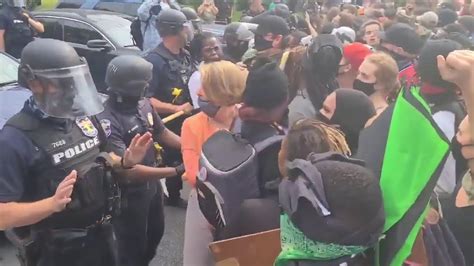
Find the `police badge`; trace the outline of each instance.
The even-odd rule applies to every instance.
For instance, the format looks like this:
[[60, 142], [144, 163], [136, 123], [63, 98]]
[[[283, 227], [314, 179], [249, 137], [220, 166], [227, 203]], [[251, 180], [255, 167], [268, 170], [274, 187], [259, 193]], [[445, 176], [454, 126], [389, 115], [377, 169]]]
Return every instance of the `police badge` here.
[[76, 119], [76, 124], [81, 130], [85, 136], [90, 137], [95, 137], [98, 135], [98, 131], [96, 127], [93, 124], [91, 120], [87, 117], [81, 117]]
[[104, 131], [106, 135], [106, 137], [109, 137], [111, 134], [111, 124], [110, 120], [106, 119], [104, 119], [100, 120], [100, 122], [101, 126]]
[[154, 122], [152, 113], [148, 113], [147, 115], [147, 119], [150, 125], [150, 126], [154, 126]]

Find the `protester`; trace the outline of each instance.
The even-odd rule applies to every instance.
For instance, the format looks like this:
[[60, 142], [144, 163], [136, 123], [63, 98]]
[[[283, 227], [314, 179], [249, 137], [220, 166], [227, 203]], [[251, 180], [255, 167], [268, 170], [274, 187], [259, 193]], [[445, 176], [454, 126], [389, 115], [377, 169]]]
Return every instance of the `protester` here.
[[31, 42], [36, 35], [44, 32], [44, 28], [43, 24], [35, 19], [32, 14], [25, 10], [26, 5], [26, 1], [22, 0], [5, 0], [0, 10], [0, 52], [5, 52], [16, 58], [20, 58], [22, 50], [27, 44]]
[[[469, 172], [463, 177], [462, 186], [459, 190], [456, 196], [456, 207], [459, 208], [452, 219], [455, 224], [452, 224], [454, 233], [460, 245], [466, 259], [466, 263], [470, 265], [474, 263], [473, 248], [473, 241], [474, 233], [472, 225], [472, 219], [474, 214], [473, 203], [474, 196], [471, 175]], [[474, 62], [474, 54], [470, 51], [453, 51], [445, 58], [441, 55], [437, 57], [437, 63], [440, 75], [446, 81], [457, 85], [461, 90], [467, 104], [472, 103], [472, 96], [471, 91], [474, 84], [474, 74], [472, 70], [472, 66]], [[457, 135], [457, 141], [460, 143], [462, 156], [467, 160], [473, 160], [472, 151], [472, 127], [469, 122], [469, 118], [472, 114], [468, 108], [469, 114], [460, 125], [460, 129]], [[469, 166], [472, 167], [471, 161]]]
[[378, 21], [374, 20], [369, 20], [362, 25], [360, 31], [360, 35], [362, 36], [362, 40], [367, 44], [371, 46], [377, 50], [380, 44], [380, 39], [379, 35], [382, 30], [383, 30], [382, 26]]
[[464, 27], [469, 33], [468, 36], [472, 43], [473, 41], [474, 43], [474, 16], [472, 15], [470, 16], [462, 16], [458, 19], [458, 23]]
[[242, 61], [242, 57], [249, 48], [249, 42], [254, 38], [254, 34], [250, 30], [246, 24], [241, 23], [237, 22], [232, 23], [227, 25], [225, 29], [223, 38], [225, 43], [225, 47], [223, 48], [223, 52], [227, 59], [235, 63]]
[[384, 215], [382, 198], [379, 182], [370, 171], [364, 168], [362, 161], [350, 160], [342, 154], [348, 151], [341, 134], [337, 131], [322, 124], [309, 120], [301, 120], [294, 125], [283, 144], [280, 154], [280, 167], [287, 177], [280, 183], [280, 203], [284, 211], [281, 217], [281, 237], [282, 251], [276, 261], [276, 265], [371, 265], [373, 258], [363, 253], [378, 242], [384, 223]]
[[362, 63], [366, 57], [372, 53], [368, 46], [364, 44], [355, 42], [357, 43], [349, 44], [343, 47], [343, 56], [339, 65], [337, 80], [340, 88], [353, 88], [354, 81], [359, 73], [359, 68]]
[[334, 20], [330, 21], [337, 26], [335, 27], [347, 27], [351, 28], [354, 26], [354, 22], [355, 16], [351, 14], [343, 12], [341, 13], [332, 19]]
[[259, 23], [255, 33], [255, 40], [254, 47], [258, 52], [256, 57], [267, 57], [277, 62], [279, 62], [285, 48], [283, 45], [283, 41], [286, 36], [290, 34], [290, 31], [287, 23], [282, 18], [273, 15], [263, 16], [260, 20], [259, 18]]
[[[226, 61], [220, 61], [201, 65], [200, 71], [201, 73], [202, 89], [199, 93], [199, 103], [201, 112], [185, 120], [182, 130], [182, 149], [183, 159], [186, 171], [183, 178], [194, 188], [199, 169], [199, 159], [203, 143], [213, 134], [220, 129], [231, 129], [237, 114], [236, 104], [241, 102], [247, 76], [247, 71], [238, 67], [230, 62]], [[213, 265], [212, 257], [208, 248], [208, 244], [213, 241], [214, 237], [211, 227], [201, 212], [198, 204], [196, 190], [192, 189], [189, 199], [186, 215], [184, 251], [184, 265], [189, 265], [204, 266]]]
[[437, 14], [438, 16], [438, 25], [439, 27], [443, 27], [449, 24], [454, 23], [457, 21], [458, 17], [457, 13], [454, 10], [446, 8], [441, 8], [443, 9], [438, 10]]
[[156, 25], [156, 20], [158, 15], [162, 10], [169, 9], [170, 5], [168, 0], [160, 1], [162, 0], [145, 0], [140, 6], [137, 10], [137, 14], [139, 19], [141, 23], [141, 30], [143, 38], [143, 51], [147, 51], [155, 48], [162, 40], [157, 30]]
[[429, 11], [416, 18], [417, 22], [421, 24], [421, 25], [429, 30], [433, 30], [437, 27], [438, 23], [438, 16], [435, 12], [431, 11]]
[[300, 59], [301, 67], [299, 73], [292, 74], [292, 78], [297, 77], [298, 81], [297, 86], [291, 84], [292, 90], [298, 90], [289, 92], [291, 96], [296, 95], [289, 106], [289, 123], [291, 125], [302, 118], [314, 118], [317, 112], [322, 106], [322, 104], [327, 95], [328, 95], [337, 88], [336, 77], [338, 73], [339, 63], [342, 57], [342, 46], [338, 38], [333, 35], [322, 34], [315, 38], [312, 44]]
[[213, 0], [204, 0], [202, 4], [198, 7], [197, 11], [199, 16], [205, 23], [212, 24], [216, 19], [216, 17], [219, 11], [217, 7], [215, 5]]
[[387, 54], [381, 52], [377, 52], [367, 56], [360, 66], [358, 75], [354, 81], [353, 88], [356, 90], [360, 91], [369, 96], [373, 104], [377, 114], [383, 112], [390, 102], [392, 102], [400, 89], [400, 83], [398, 79], [398, 73], [399, 73], [397, 65], [394, 59]]
[[[457, 88], [455, 84], [443, 80], [439, 72], [437, 65], [437, 56], [441, 55], [445, 57], [450, 53], [461, 48], [459, 44], [453, 41], [447, 40], [435, 40], [427, 42], [420, 54], [418, 63], [416, 68], [421, 81], [421, 92], [424, 97], [430, 106], [434, 119], [449, 140], [453, 139], [460, 124], [466, 114], [462, 103], [458, 97], [456, 92]], [[443, 205], [445, 199], [448, 199], [455, 189], [457, 182], [457, 176], [461, 176], [464, 172], [465, 168], [455, 161], [451, 153], [446, 162], [442, 173], [435, 189]]]
[[358, 146], [359, 136], [360, 131], [364, 128], [368, 120], [376, 114], [374, 106], [369, 97], [362, 92], [350, 89], [337, 89], [327, 97], [318, 113], [317, 118], [324, 123], [331, 125], [337, 125], [344, 134], [352, 154], [356, 154]]
[[246, 16], [255, 17], [265, 12], [265, 8], [262, 3], [262, 0], [249, 0], [249, 3], [248, 1], [249, 6], [247, 10], [243, 12], [242, 13], [242, 17]]
[[[198, 66], [203, 64], [221, 60], [223, 57], [221, 44], [213, 34], [209, 33], [203, 33], [195, 36], [190, 45], [190, 51], [193, 56], [193, 60]], [[198, 92], [201, 87], [201, 82], [200, 71], [196, 70], [190, 77], [188, 85], [191, 99], [192, 99], [192, 103], [195, 108], [199, 107]]]

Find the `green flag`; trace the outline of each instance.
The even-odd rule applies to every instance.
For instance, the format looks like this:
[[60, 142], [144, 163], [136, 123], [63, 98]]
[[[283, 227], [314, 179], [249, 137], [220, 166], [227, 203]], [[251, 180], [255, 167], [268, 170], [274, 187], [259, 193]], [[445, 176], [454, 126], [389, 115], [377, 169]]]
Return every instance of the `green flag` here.
[[391, 106], [368, 128], [361, 133], [357, 158], [365, 160], [367, 164], [380, 178], [386, 216], [386, 220], [384, 228], [385, 237], [380, 243], [379, 265], [387, 265], [396, 266], [402, 265], [410, 253], [422, 224], [431, 194], [436, 184], [449, 151], [449, 144], [444, 135], [433, 120], [428, 106], [419, 93], [419, 88], [413, 88], [409, 90], [402, 90], [395, 103]]

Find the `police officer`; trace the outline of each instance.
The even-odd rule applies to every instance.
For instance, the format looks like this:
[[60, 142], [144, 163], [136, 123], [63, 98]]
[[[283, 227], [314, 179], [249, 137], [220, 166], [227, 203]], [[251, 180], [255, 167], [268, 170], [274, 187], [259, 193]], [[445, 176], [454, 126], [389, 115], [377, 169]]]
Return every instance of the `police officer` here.
[[4, 4], [0, 11], [0, 51], [6, 52], [16, 58], [20, 58], [21, 52], [26, 45], [33, 40], [35, 33], [44, 33], [44, 27], [42, 23], [34, 19], [31, 14], [24, 10], [25, 4], [25, 0], [5, 0]]
[[[29, 88], [33, 95], [25, 104], [22, 110], [10, 119], [0, 133], [0, 230], [26, 226], [20, 232], [28, 232], [30, 239], [25, 239], [16, 234], [11, 238], [20, 250], [24, 265], [56, 266], [69, 265], [77, 266], [108, 265], [116, 265], [117, 251], [115, 247], [112, 227], [110, 222], [118, 205], [119, 193], [111, 172], [107, 154], [101, 153], [105, 139], [105, 135], [93, 116], [103, 110], [103, 106], [95, 87], [85, 60], [77, 55], [72, 47], [61, 41], [49, 39], [41, 39], [32, 42], [24, 48], [18, 73], [20, 86]], [[129, 168], [142, 161], [151, 142], [151, 135], [148, 133], [142, 136], [135, 136], [119, 164], [123, 168]], [[125, 174], [130, 170], [122, 170]]]
[[[190, 41], [186, 17], [182, 12], [172, 9], [168, 9], [161, 11], [157, 18], [156, 25], [159, 33], [163, 40], [156, 49], [152, 50], [145, 55], [145, 59], [153, 65], [153, 77], [148, 90], [147, 95], [150, 99], [153, 107], [161, 116], [179, 112], [190, 113], [193, 109], [187, 85], [189, 77], [195, 70], [195, 66], [192, 64], [190, 55], [184, 48], [186, 44]], [[168, 205], [183, 207], [184, 203], [180, 196], [180, 191], [182, 188], [182, 181], [180, 177], [166, 179], [166, 183], [169, 196], [167, 200]], [[166, 149], [164, 164], [174, 166], [181, 164], [181, 155], [179, 151]], [[175, 133], [180, 135], [181, 127], [184, 117], [172, 121], [168, 124], [168, 128]]]
[[191, 22], [193, 33], [194, 31], [194, 35], [196, 35], [202, 33], [202, 25], [201, 27], [202, 22], [195, 10], [191, 7], [183, 7], [181, 10], [181, 11], [185, 16], [188, 21]]
[[105, 111], [98, 116], [108, 138], [106, 150], [122, 157], [126, 148], [137, 133], [142, 134], [148, 132], [152, 133], [156, 148], [150, 147], [141, 165], [137, 165], [133, 175], [120, 183], [122, 201], [121, 212], [114, 224], [116, 229], [119, 247], [120, 264], [124, 266], [134, 266], [147, 265], [153, 259], [157, 247], [164, 233], [164, 219], [161, 184], [158, 179], [166, 177], [181, 176], [184, 171], [182, 166], [175, 168], [168, 167], [162, 168], [155, 168], [158, 164], [159, 150], [158, 141], [176, 149], [180, 151], [180, 138], [165, 127], [160, 118], [151, 106], [149, 99], [143, 97], [148, 84], [152, 77], [152, 65], [140, 56], [124, 55], [115, 58], [109, 63], [106, 74], [106, 82], [109, 87], [109, 98], [105, 104]]

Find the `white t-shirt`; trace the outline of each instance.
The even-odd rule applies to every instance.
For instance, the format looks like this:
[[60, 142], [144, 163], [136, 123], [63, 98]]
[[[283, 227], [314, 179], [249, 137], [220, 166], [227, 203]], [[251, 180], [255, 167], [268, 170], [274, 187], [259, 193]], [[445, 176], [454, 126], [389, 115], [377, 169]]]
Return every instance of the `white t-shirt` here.
[[198, 108], [199, 107], [198, 100], [198, 96], [197, 94], [201, 87], [201, 76], [199, 70], [197, 71], [195, 71], [191, 76], [188, 82], [188, 86], [190, 94], [194, 108]]

